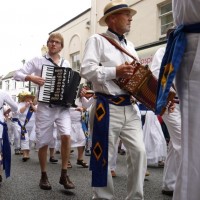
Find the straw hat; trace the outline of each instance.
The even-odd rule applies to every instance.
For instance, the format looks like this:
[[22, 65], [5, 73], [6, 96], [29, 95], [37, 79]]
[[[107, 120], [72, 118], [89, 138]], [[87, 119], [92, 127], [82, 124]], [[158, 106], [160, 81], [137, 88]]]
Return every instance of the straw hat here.
[[124, 0], [114, 0], [112, 1], [105, 6], [104, 11], [104, 16], [99, 20], [99, 24], [102, 26], [107, 26], [106, 22], [105, 21], [106, 18], [110, 15], [117, 12], [121, 11], [126, 10], [130, 11], [130, 13], [132, 16], [136, 14], [136, 11], [128, 7], [128, 6]]
[[33, 101], [35, 97], [35, 95], [32, 95], [34, 94], [28, 91], [23, 91], [19, 93], [17, 97], [18, 97], [18, 101], [20, 102], [24, 102], [25, 100], [25, 98], [30, 97]]
[[92, 90], [88, 90], [87, 89], [86, 94], [94, 94], [94, 91]]

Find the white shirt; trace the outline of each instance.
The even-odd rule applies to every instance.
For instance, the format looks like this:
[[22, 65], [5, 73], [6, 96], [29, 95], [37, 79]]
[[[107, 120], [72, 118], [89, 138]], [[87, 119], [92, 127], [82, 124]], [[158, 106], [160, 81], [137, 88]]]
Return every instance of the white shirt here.
[[[20, 81], [25, 81], [25, 77], [28, 75], [29, 75], [33, 74], [37, 76], [41, 76], [42, 69], [42, 65], [47, 65], [54, 66], [52, 62], [48, 60], [44, 57], [43, 56], [41, 57], [36, 57], [24, 64], [24, 66], [20, 69], [16, 70], [16, 71], [13, 77], [14, 77], [15, 80]], [[61, 67], [70, 67], [70, 63], [66, 60], [65, 59]], [[60, 66], [61, 62], [62, 62], [62, 58], [61, 57], [58, 65]], [[47, 53], [46, 57], [49, 58], [49, 56]]]
[[200, 22], [200, 0], [173, 0], [172, 2], [173, 14], [174, 20], [176, 25], [187, 24], [191, 24]]
[[[18, 104], [19, 114], [19, 120], [22, 126], [24, 125], [26, 118], [29, 108], [28, 106], [23, 113], [20, 113], [20, 109], [23, 107], [25, 107], [26, 102], [21, 102]], [[29, 121], [26, 126], [27, 128], [27, 126], [32, 127], [35, 123], [35, 112], [33, 112], [31, 117]]]
[[[92, 82], [94, 91], [97, 92], [114, 95], [127, 94], [127, 92], [121, 89], [114, 83], [112, 79], [116, 79], [116, 67], [120, 65], [125, 63], [126, 61], [130, 63], [132, 62], [132, 58], [131, 58], [117, 49], [106, 39], [98, 34], [95, 34], [89, 38], [86, 43], [81, 69], [80, 73], [82, 77]], [[120, 42], [117, 36], [109, 31], [105, 32], [117, 42], [130, 53], [138, 59], [138, 56], [135, 50], [134, 46], [131, 42], [127, 41], [127, 46], [124, 41]]]
[[150, 67], [150, 69], [155, 77], [157, 77], [158, 80], [160, 70], [161, 64], [165, 51], [166, 47], [162, 47], [158, 49], [153, 57], [152, 63]]
[[86, 97], [82, 97], [81, 99], [82, 105], [83, 107], [88, 108], [91, 106], [94, 101], [94, 98], [92, 97], [91, 96], [88, 100]]

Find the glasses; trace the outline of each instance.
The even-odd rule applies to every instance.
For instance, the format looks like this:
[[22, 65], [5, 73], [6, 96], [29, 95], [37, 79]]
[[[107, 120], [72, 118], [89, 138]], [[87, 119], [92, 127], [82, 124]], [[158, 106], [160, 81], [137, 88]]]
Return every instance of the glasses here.
[[56, 43], [54, 44], [59, 45], [62, 43], [59, 41], [53, 40], [49, 40], [51, 41], [47, 41], [51, 44], [52, 44]]

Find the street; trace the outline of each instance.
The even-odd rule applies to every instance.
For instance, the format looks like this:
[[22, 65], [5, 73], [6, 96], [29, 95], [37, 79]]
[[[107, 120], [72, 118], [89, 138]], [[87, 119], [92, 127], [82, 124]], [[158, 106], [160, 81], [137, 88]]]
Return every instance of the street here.
[[[3, 171], [3, 181], [0, 188], [0, 199], [3, 200], [58, 200], [90, 200], [92, 196], [91, 181], [91, 173], [89, 169], [80, 167], [76, 165], [76, 158], [77, 150], [75, 149], [71, 155], [70, 160], [72, 164], [72, 168], [68, 170], [69, 177], [74, 183], [76, 187], [74, 190], [65, 190], [62, 185], [59, 184], [61, 160], [59, 155], [56, 154], [55, 157], [60, 161], [56, 164], [52, 164], [48, 162], [48, 174], [49, 180], [52, 186], [52, 190], [48, 191], [42, 190], [39, 187], [40, 173], [40, 169], [38, 160], [37, 153], [33, 148], [31, 151], [31, 159], [26, 162], [22, 162], [22, 155], [14, 155], [14, 151], [12, 148], [12, 159], [11, 178], [6, 179]], [[153, 167], [155, 168], [148, 168], [150, 174], [145, 181], [144, 188], [145, 200], [171, 200], [172, 198], [161, 194], [161, 187], [163, 168]], [[126, 178], [125, 155], [118, 155], [117, 166], [117, 177], [113, 178], [115, 187], [115, 200], [125, 200], [126, 194]], [[84, 159], [89, 162], [89, 158], [88, 156]]]

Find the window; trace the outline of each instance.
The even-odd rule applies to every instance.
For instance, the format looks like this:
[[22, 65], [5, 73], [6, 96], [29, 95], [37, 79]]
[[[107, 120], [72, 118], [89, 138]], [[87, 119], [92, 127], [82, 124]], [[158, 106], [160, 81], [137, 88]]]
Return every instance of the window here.
[[71, 54], [72, 64], [72, 69], [79, 72], [80, 70], [80, 52], [75, 52], [77, 53]]
[[9, 91], [10, 87], [10, 82], [11, 81], [7, 80], [5, 82], [5, 90]]
[[16, 81], [13, 79], [10, 81], [11, 83], [10, 89], [15, 90], [16, 88]]
[[161, 35], [163, 35], [167, 33], [168, 29], [172, 27], [174, 23], [173, 22], [172, 7], [172, 3], [170, 2], [165, 4], [161, 6], [160, 7], [160, 14], [161, 30]]

